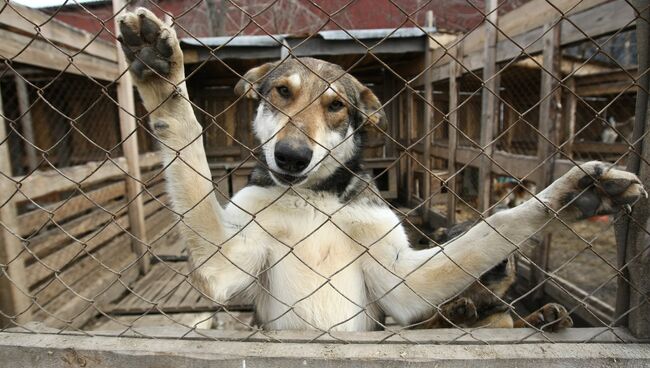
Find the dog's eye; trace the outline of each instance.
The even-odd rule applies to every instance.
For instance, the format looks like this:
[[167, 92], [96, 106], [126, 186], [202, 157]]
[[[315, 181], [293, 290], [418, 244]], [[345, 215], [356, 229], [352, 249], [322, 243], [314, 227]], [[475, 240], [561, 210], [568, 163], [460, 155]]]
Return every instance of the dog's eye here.
[[333, 103], [332, 101], [328, 107], [329, 111], [334, 112], [336, 112], [342, 109], [344, 106], [343, 102], [339, 100], [334, 100]]
[[276, 89], [279, 95], [285, 98], [289, 98], [291, 95], [291, 93], [288, 87], [284, 86], [277, 86]]

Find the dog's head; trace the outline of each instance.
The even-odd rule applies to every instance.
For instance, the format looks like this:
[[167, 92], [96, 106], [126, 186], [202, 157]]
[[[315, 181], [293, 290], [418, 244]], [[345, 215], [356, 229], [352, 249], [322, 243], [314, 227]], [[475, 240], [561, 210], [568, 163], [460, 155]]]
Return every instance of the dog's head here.
[[280, 185], [316, 185], [345, 167], [347, 163], [358, 159], [361, 153], [361, 130], [368, 125], [384, 126], [385, 116], [378, 98], [367, 88], [337, 65], [311, 58], [299, 58], [264, 64], [247, 72], [235, 87], [236, 94], [260, 100], [253, 126], [256, 137], [261, 141], [264, 158], [274, 181]]

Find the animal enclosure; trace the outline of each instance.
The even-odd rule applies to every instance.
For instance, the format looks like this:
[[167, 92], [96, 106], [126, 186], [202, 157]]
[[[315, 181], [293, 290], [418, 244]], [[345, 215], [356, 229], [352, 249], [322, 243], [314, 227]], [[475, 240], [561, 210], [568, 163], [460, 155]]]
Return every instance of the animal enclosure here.
[[[646, 189], [650, 188], [650, 49], [650, 9], [647, 0], [527, 0], [339, 1], [134, 1], [82, 1], [38, 9], [6, 1], [0, 9], [0, 60], [0, 114], [0, 348], [27, 345], [31, 336], [50, 340], [51, 336], [155, 339], [163, 347], [168, 339], [228, 342], [382, 345], [532, 345], [592, 343], [621, 359], [650, 359], [642, 344], [650, 340], [650, 224], [648, 199], [643, 197], [613, 215], [591, 214], [584, 222], [566, 223], [553, 209], [555, 224], [552, 233], [534, 232], [510, 255], [515, 268], [512, 285], [501, 296], [488, 289], [484, 274], [472, 275], [477, 285], [499, 300], [497, 308], [524, 322], [521, 329], [487, 324], [469, 327], [441, 312], [460, 295], [431, 306], [432, 314], [403, 327], [389, 314], [377, 322], [378, 332], [341, 332], [337, 325], [303, 331], [270, 331], [254, 317], [254, 305], [218, 301], [199, 284], [183, 234], [193, 231], [184, 214], [174, 210], [164, 174], [169, 167], [158, 153], [161, 142], [150, 126], [150, 115], [134, 89], [116, 29], [117, 16], [142, 5], [176, 28], [179, 36], [190, 103], [199, 122], [214, 192], [222, 207], [248, 183], [254, 167], [265, 163], [251, 125], [260, 102], [237, 95], [233, 88], [249, 69], [266, 63], [312, 57], [339, 65], [379, 97], [387, 122], [386, 128], [364, 125], [363, 162], [377, 186], [376, 195], [397, 214], [414, 249], [443, 248], [457, 227], [466, 231], [493, 214], [536, 199], [538, 193], [575, 167], [594, 160], [637, 174]], [[574, 327], [557, 332], [558, 318], [534, 324], [525, 318], [551, 302], [564, 308]], [[27, 353], [4, 350], [0, 357], [30, 362]], [[438, 315], [446, 321], [443, 329], [421, 328]], [[428, 353], [415, 351], [413, 356], [395, 358], [425, 359]], [[284, 302], [292, 314], [301, 301]], [[311, 294], [331, 285], [332, 274]], [[385, 14], [382, 20], [368, 21], [375, 11]], [[632, 351], [620, 350], [610, 343], [626, 344]], [[573, 358], [567, 351], [554, 359]], [[303, 357], [286, 352], [289, 361]], [[361, 314], [374, 306], [361, 305]], [[258, 284], [266, 276], [254, 275]]]

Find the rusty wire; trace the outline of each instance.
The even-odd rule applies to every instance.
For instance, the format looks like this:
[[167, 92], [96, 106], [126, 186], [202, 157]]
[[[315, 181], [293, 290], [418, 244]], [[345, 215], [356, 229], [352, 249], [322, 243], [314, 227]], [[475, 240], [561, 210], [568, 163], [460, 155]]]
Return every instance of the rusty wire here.
[[[553, 215], [538, 231], [553, 221], [561, 223], [563, 238], [551, 242], [548, 264], [536, 264], [541, 259], [523, 248], [525, 242], [534, 241], [535, 232], [524, 242], [515, 242], [485, 220], [508, 197], [520, 193], [545, 205], [523, 182], [537, 178], [541, 169], [557, 170], [557, 159], [569, 168], [595, 158], [621, 168], [632, 155], [646, 168], [650, 163], [640, 148], [649, 132], [633, 137], [625, 132], [631, 121], [629, 104], [636, 91], [648, 92], [640, 82], [650, 70], [632, 70], [631, 54], [648, 48], [633, 43], [635, 25], [647, 21], [640, 15], [645, 11], [624, 0], [635, 16], [618, 29], [603, 35], [590, 36], [572, 16], [587, 4], [580, 0], [565, 10], [545, 1], [556, 13], [542, 33], [524, 42], [488, 19], [489, 13], [507, 14], [516, 2], [504, 1], [488, 12], [481, 5], [468, 0], [461, 3], [476, 14], [477, 21], [464, 28], [451, 42], [440, 42], [421, 22], [426, 10], [445, 1], [387, 1], [401, 19], [371, 47], [353, 36], [354, 25], [340, 19], [356, 4], [354, 0], [344, 2], [331, 13], [320, 3], [306, 0], [300, 4], [313, 18], [326, 20], [291, 48], [263, 17], [293, 1], [275, 0], [249, 6], [226, 0], [227, 9], [243, 18], [221, 46], [212, 47], [193, 26], [209, 10], [204, 0], [189, 1], [180, 9], [171, 10], [154, 0], [135, 2], [171, 19], [176, 30], [197, 43], [208, 56], [191, 67], [183, 80], [175, 82], [158, 75], [175, 90], [200, 78], [203, 68], [221, 68], [232, 77], [242, 78], [245, 71], [218, 55], [243, 34], [265, 34], [284, 49], [285, 58], [295, 59], [328, 86], [344, 76], [344, 72], [333, 81], [325, 79], [295, 56], [322, 30], [340, 29], [354, 44], [366, 49], [365, 54], [349, 57], [342, 71], [353, 74], [366, 61], [390, 77], [397, 86], [381, 99], [383, 109], [401, 117], [387, 130], [375, 129], [384, 147], [393, 145], [392, 160], [369, 180], [346, 168], [366, 189], [373, 190], [372, 182], [392, 173], [422, 174], [422, 181], [436, 179], [441, 185], [429, 193], [416, 193], [417, 201], [407, 198], [406, 209], [394, 200], [382, 199], [402, 221], [370, 244], [363, 244], [332, 221], [332, 216], [350, 204], [353, 196], [332, 213], [319, 208], [291, 186], [285, 189], [276, 199], [253, 214], [239, 208], [252, 218], [245, 226], [257, 226], [287, 249], [285, 254], [263, 268], [261, 275], [291, 256], [325, 281], [291, 305], [274, 295], [257, 274], [251, 274], [221, 251], [223, 245], [242, 231], [218, 242], [208, 239], [187, 220], [185, 215], [213, 195], [239, 207], [229, 200], [236, 178], [253, 164], [266, 165], [259, 155], [263, 142], [251, 141], [247, 129], [234, 133], [225, 121], [233, 111], [252, 110], [241, 97], [218, 97], [190, 89], [188, 100], [202, 124], [202, 132], [183, 147], [173, 149], [178, 155], [169, 163], [154, 162], [139, 179], [132, 176], [124, 162], [122, 146], [129, 139], [138, 139], [141, 154], [155, 152], [155, 144], [164, 145], [148, 127], [150, 113], [141, 106], [129, 114], [138, 121], [136, 130], [120, 134], [119, 113], [124, 110], [116, 93], [117, 83], [129, 70], [118, 70], [116, 80], [102, 80], [75, 66], [75, 59], [101, 38], [115, 43], [114, 17], [128, 7], [107, 13], [82, 3], [49, 9], [44, 23], [36, 23], [15, 4], [6, 1], [0, 13], [13, 11], [35, 28], [30, 40], [14, 55], [2, 55], [1, 94], [6, 133], [1, 142], [11, 163], [3, 166], [1, 179], [11, 182], [1, 204], [0, 219], [4, 242], [20, 244], [18, 253], [4, 252], [0, 279], [29, 303], [20, 310], [0, 310], [1, 331], [155, 336], [139, 323], [153, 316], [165, 317], [159, 324], [183, 327], [177, 338], [217, 338], [199, 325], [229, 317], [242, 333], [233, 339], [285, 341], [251, 321], [251, 307], [231, 303], [249, 288], [256, 287], [287, 309], [267, 324], [292, 313], [316, 332], [307, 339], [353, 342], [335, 329], [363, 313], [386, 332], [378, 341], [396, 340], [420, 344], [408, 331], [428, 320], [401, 327], [375, 318], [367, 309], [402, 285], [418, 295], [405, 281], [414, 270], [401, 277], [368, 251], [397, 227], [407, 226], [413, 239], [421, 238], [469, 275], [436, 241], [430, 231], [410, 220], [444, 195], [453, 197], [467, 219], [485, 223], [515, 249], [512, 253], [529, 271], [529, 281], [517, 281], [512, 295], [497, 295], [476, 279], [514, 318], [525, 318], [520, 306], [542, 303], [537, 294], [552, 285], [564, 295], [568, 314], [581, 324], [602, 328], [583, 339], [589, 342], [608, 332], [621, 342], [627, 339], [614, 327], [648, 302], [647, 286], [635, 284], [626, 273], [629, 265], [639, 260], [650, 244], [640, 244], [638, 254], [629, 254], [622, 265], [602, 250], [603, 242], [614, 248], [613, 227], [623, 220], [638, 232], [650, 235], [650, 231], [629, 211], [607, 219], [606, 225], [591, 223], [587, 230], [561, 220], [556, 209], [547, 208]], [[190, 165], [179, 154], [197, 140], [228, 159], [208, 158], [222, 172], [208, 178], [192, 167], [195, 173], [212, 183], [214, 188], [184, 213], [173, 210], [162, 179], [167, 168], [175, 162]], [[292, 249], [327, 225], [331, 225], [364, 250], [333, 274], [325, 275], [294, 254]], [[275, 238], [255, 217], [288, 194], [298, 197], [327, 219], [295, 243]], [[365, 305], [355, 302], [330, 281], [362, 257], [369, 257], [401, 281]], [[418, 28], [435, 47], [433, 62], [407, 75], [377, 52], [400, 28]], [[192, 278], [198, 268], [219, 254], [253, 281], [223, 304], [216, 301]], [[298, 303], [329, 286], [360, 311], [328, 328], [319, 327], [293, 311]], [[494, 27], [500, 42], [516, 46], [516, 56], [497, 62], [495, 75], [485, 76], [456, 52], [480, 32]], [[72, 50], [41, 31], [71, 9], [97, 25], [87, 44]], [[469, 184], [452, 191], [451, 181], [471, 182], [476, 168], [484, 158], [491, 164], [492, 178], [502, 177], [516, 184], [491, 200], [486, 210], [477, 209]], [[574, 131], [555, 132], [560, 140], [544, 135], [537, 121], [545, 101], [561, 92], [561, 101], [574, 103]], [[546, 68], [539, 50], [528, 51], [559, 27], [577, 29], [577, 40], [558, 46], [560, 75]], [[446, 157], [437, 156], [428, 167], [421, 147], [448, 140], [453, 129], [458, 134], [458, 148], [468, 152], [454, 172], [443, 173]], [[468, 119], [480, 97], [490, 94], [497, 99], [497, 126], [484, 147], [475, 133], [479, 122]], [[448, 76], [434, 81], [431, 87], [436, 93], [432, 102], [420, 93], [421, 79], [444, 65], [460, 67], [458, 106], [449, 108]], [[216, 251], [200, 263], [189, 265], [186, 249], [175, 247], [176, 254], [160, 254], [161, 244], [181, 245], [180, 229], [215, 247]], [[588, 70], [608, 70], [623, 86], [601, 96], [581, 95], [574, 83], [596, 73]], [[22, 57], [42, 42], [67, 56], [68, 65], [55, 71], [31, 64]], [[145, 241], [132, 232], [125, 213], [139, 200], [146, 201], [151, 228]], [[617, 279], [643, 300], [614, 316], [615, 295], [606, 286]], [[192, 303], [167, 309], [163, 306], [172, 301], [183, 302], [190, 294], [212, 304], [190, 323], [180, 319], [180, 310], [191, 313]], [[42, 191], [34, 198], [29, 185], [42, 175], [69, 180], [64, 190]], [[441, 315], [458, 333], [446, 343], [467, 339], [489, 344], [477, 331], [490, 326], [464, 327]], [[145, 251], [132, 254], [116, 266], [107, 255], [115, 255], [111, 241], [117, 237], [123, 245], [135, 242]], [[530, 329], [515, 342], [557, 341], [543, 326], [527, 325]], [[401, 111], [408, 104], [432, 111], [429, 130], [419, 123], [403, 125], [416, 111]], [[515, 159], [530, 158], [535, 162], [515, 174], [496, 154]], [[130, 179], [143, 186], [133, 198], [120, 191]], [[130, 277], [149, 261], [162, 280], [148, 274]], [[550, 75], [552, 88], [539, 96], [542, 74]], [[88, 279], [105, 271], [113, 276], [92, 287]], [[579, 272], [599, 274], [594, 280], [557, 281], [577, 277]], [[93, 176], [108, 169], [117, 172], [98, 183]], [[83, 268], [82, 278], [69, 280], [64, 276]], [[44, 132], [26, 129], [28, 121], [48, 129]], [[417, 295], [435, 313], [442, 308]], [[616, 137], [614, 142], [597, 142], [606, 133]], [[543, 144], [551, 147], [547, 156], [537, 157]], [[44, 330], [31, 322], [40, 321], [55, 328]], [[610, 125], [620, 117], [627, 117], [626, 125]], [[88, 169], [82, 177], [73, 176], [80, 166]], [[211, 147], [216, 141], [228, 141], [227, 147]], [[29, 274], [21, 282], [16, 267]], [[409, 180], [400, 176], [398, 186], [408, 186]], [[102, 188], [121, 194], [108, 198]], [[489, 81], [498, 81], [496, 91], [487, 87]], [[126, 302], [146, 306], [129, 310]], [[460, 126], [452, 125], [451, 114], [456, 114]], [[291, 115], [273, 106], [293, 124]], [[615, 46], [623, 42], [624, 51], [615, 53]], [[107, 325], [114, 326], [110, 332], [97, 332]], [[223, 108], [215, 113], [211, 104], [219, 103]], [[411, 194], [417, 187], [397, 188]], [[532, 285], [534, 272], [543, 278]], [[186, 294], [179, 300], [175, 293], [181, 289]], [[324, 91], [309, 102], [304, 109], [321, 97]], [[555, 126], [565, 129], [566, 119]], [[594, 256], [592, 263], [579, 259]], [[402, 168], [407, 161], [412, 171]], [[27, 95], [15, 91], [26, 88]], [[571, 67], [566, 73], [563, 62]]]

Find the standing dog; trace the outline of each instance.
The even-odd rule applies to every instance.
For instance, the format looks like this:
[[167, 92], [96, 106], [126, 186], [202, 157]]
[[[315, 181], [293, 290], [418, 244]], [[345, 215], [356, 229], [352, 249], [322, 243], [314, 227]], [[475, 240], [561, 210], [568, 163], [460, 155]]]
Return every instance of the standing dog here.
[[458, 294], [484, 273], [517, 251], [519, 245], [554, 218], [557, 211], [566, 222], [597, 213], [611, 213], [645, 193], [636, 175], [608, 168], [603, 163], [593, 162], [574, 168], [534, 198], [517, 207], [495, 214], [440, 249], [412, 250], [399, 219], [381, 199], [369, 176], [363, 173], [360, 163], [361, 148], [360, 131], [365, 126], [385, 122], [380, 102], [372, 92], [335, 64], [308, 58], [266, 64], [248, 71], [234, 89], [239, 94], [260, 100], [253, 126], [256, 137], [262, 142], [262, 156], [249, 185], [236, 194], [225, 209], [217, 203], [201, 137], [202, 131], [188, 98], [183, 67], [183, 55], [174, 31], [144, 8], [120, 17], [121, 40], [137, 87], [161, 145], [174, 210], [181, 216], [185, 239], [194, 265], [193, 274], [203, 281], [206, 292], [219, 303], [255, 302], [258, 323], [265, 329], [310, 329], [359, 331], [376, 329], [385, 312], [405, 326], [430, 316], [436, 307]]

